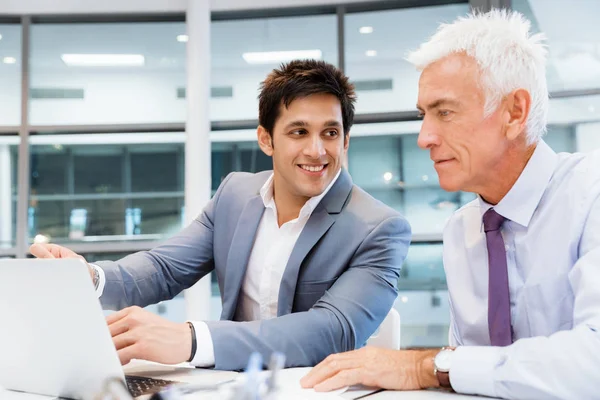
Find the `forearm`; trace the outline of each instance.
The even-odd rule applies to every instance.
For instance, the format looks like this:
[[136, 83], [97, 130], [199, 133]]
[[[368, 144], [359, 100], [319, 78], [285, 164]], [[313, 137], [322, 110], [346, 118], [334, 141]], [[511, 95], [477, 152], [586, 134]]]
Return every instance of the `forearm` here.
[[217, 321], [207, 322], [213, 340], [216, 367], [220, 369], [244, 369], [251, 352], [258, 351], [267, 359], [274, 350], [286, 354], [286, 367], [314, 366], [330, 354], [348, 351], [362, 346], [382, 322], [392, 306], [397, 294], [396, 289], [389, 284], [388, 275], [396, 276], [395, 268], [377, 268], [358, 267], [347, 270], [325, 294], [308, 311], [293, 313], [269, 320], [246, 322]]
[[100, 300], [104, 308], [115, 310], [134, 305], [142, 307], [172, 298], [185, 289], [191, 286], [214, 268], [212, 242], [212, 228], [211, 221], [202, 214], [199, 219], [194, 221], [177, 235], [169, 239], [163, 244], [149, 251], [135, 253], [115, 262], [109, 261], [103, 261], [95, 263], [104, 271], [105, 279], [105, 286]]
[[286, 367], [314, 366], [330, 354], [344, 351], [353, 350], [355, 341], [353, 333], [349, 323], [344, 317], [323, 309], [313, 309], [307, 312], [295, 313], [269, 320], [248, 322], [214, 321], [207, 322], [213, 341], [216, 369], [237, 370], [244, 368], [250, 355], [256, 351], [262, 354], [264, 359], [268, 359], [273, 351], [279, 351], [286, 355]]
[[116, 262], [110, 261], [100, 261], [95, 264], [102, 269], [104, 277], [104, 285], [99, 299], [104, 309], [111, 310], [118, 310], [134, 305], [142, 307], [173, 297], [165, 286], [165, 281], [159, 269], [156, 268], [151, 261], [142, 254], [136, 253]]
[[550, 336], [522, 339], [507, 347], [492, 347], [462, 346], [457, 348], [454, 355], [450, 372], [450, 380], [453, 388], [458, 392], [510, 399], [553, 399], [594, 398], [598, 392], [597, 383], [600, 379], [600, 324], [592, 325], [585, 323], [570, 331], [561, 331]]

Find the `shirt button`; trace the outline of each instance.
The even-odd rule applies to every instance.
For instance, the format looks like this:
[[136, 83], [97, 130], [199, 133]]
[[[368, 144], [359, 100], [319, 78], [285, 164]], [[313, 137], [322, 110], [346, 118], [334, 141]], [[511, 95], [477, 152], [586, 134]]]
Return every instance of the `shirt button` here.
[[507, 245], [505, 245], [505, 250], [508, 251], [510, 250], [510, 247]]

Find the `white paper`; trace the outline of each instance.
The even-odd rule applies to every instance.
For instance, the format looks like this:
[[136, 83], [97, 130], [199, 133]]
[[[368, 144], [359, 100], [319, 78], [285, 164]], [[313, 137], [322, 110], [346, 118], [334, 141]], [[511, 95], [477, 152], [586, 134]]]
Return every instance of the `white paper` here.
[[[276, 382], [278, 389], [276, 398], [289, 400], [302, 399], [341, 399], [340, 395], [349, 388], [347, 387], [329, 392], [317, 392], [312, 389], [304, 389], [300, 384], [300, 380], [313, 368], [309, 367], [302, 368], [290, 368], [280, 370], [277, 375]], [[270, 371], [262, 371], [260, 374], [261, 379], [265, 380], [270, 377], [271, 373]], [[238, 384], [243, 383], [246, 377], [246, 374], [240, 374], [237, 380]]]

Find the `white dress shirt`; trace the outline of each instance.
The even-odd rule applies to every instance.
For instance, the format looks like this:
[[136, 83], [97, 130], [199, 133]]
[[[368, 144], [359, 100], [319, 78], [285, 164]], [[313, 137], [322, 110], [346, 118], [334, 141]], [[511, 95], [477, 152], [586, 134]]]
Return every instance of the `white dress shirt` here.
[[600, 398], [600, 246], [600, 152], [581, 154], [554, 153], [542, 140], [518, 180], [504, 198], [493, 209], [506, 218], [502, 231], [506, 249], [509, 283], [511, 316], [514, 343], [506, 347], [491, 347], [487, 320], [488, 294], [488, 265], [486, 239], [482, 224], [483, 214], [492, 206], [479, 198], [461, 208], [451, 217], [444, 231], [444, 264], [448, 285], [451, 312], [450, 345], [458, 346], [453, 355], [450, 373], [451, 384], [457, 392], [515, 399], [570, 398], [575, 399]]
[[[298, 217], [279, 226], [276, 206], [273, 194], [273, 175], [271, 175], [260, 190], [265, 209], [258, 227], [238, 300], [238, 305], [234, 320], [239, 321], [249, 321], [273, 318], [277, 316], [278, 302], [278, 297], [281, 281], [289, 258], [299, 236], [315, 208], [337, 180], [340, 174], [340, 170], [327, 188], [318, 196], [309, 199], [301, 209]], [[199, 321], [192, 321], [196, 332], [197, 340], [197, 349], [195, 357], [191, 362], [194, 366], [205, 367], [210, 367], [215, 365], [214, 351], [211, 334], [206, 323]]]
[[246, 321], [263, 320], [277, 317], [279, 289], [285, 268], [296, 242], [313, 211], [337, 179], [340, 172], [322, 194], [308, 200], [301, 209], [298, 217], [279, 226], [277, 210], [273, 195], [273, 174], [259, 191], [265, 206], [265, 211], [259, 224], [249, 261], [239, 299], [239, 303], [234, 320], [239, 321]]
[[[301, 209], [298, 217], [279, 226], [276, 206], [273, 194], [273, 176], [272, 174], [259, 191], [266, 209], [259, 224], [238, 301], [238, 306], [234, 320], [243, 321], [263, 320], [277, 317], [278, 299], [281, 281], [288, 261], [297, 240], [309, 219], [312, 213], [340, 176], [341, 169], [326, 189], [318, 196], [309, 199]], [[215, 362], [212, 338], [207, 324], [201, 321], [189, 321], [194, 325], [197, 341], [197, 350], [194, 358], [191, 362], [194, 366], [205, 367], [214, 366]], [[105, 274], [99, 266], [91, 265], [99, 271], [99, 283], [96, 291], [99, 298], [102, 294], [105, 283]]]

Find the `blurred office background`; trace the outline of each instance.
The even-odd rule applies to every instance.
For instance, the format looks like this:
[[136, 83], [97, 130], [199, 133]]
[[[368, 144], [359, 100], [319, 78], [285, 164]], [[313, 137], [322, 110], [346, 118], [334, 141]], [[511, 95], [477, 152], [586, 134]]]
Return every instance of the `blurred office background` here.
[[[428, 153], [417, 148], [417, 135], [420, 125], [415, 109], [418, 74], [402, 57], [432, 35], [440, 22], [449, 22], [476, 7], [504, 6], [523, 12], [533, 23], [533, 31], [546, 33], [550, 50], [547, 72], [551, 96], [547, 142], [557, 151], [590, 151], [600, 147], [600, 31], [595, 18], [600, 14], [599, 0], [484, 0], [460, 1], [428, 0], [383, 1], [289, 0], [214, 0], [207, 6], [189, 5], [196, 0], [62, 1], [24, 0], [0, 3], [0, 257], [25, 257], [34, 239], [63, 244], [84, 255], [89, 261], [119, 258], [132, 252], [151, 248], [186, 225], [231, 170], [255, 172], [271, 168], [271, 160], [259, 151], [255, 138], [258, 84], [276, 65], [273, 52], [289, 52], [290, 57], [317, 57], [341, 67], [356, 84], [358, 96], [356, 124], [352, 129], [348, 163], [355, 183], [409, 218], [415, 236], [399, 282], [400, 293], [395, 306], [402, 317], [402, 347], [445, 345], [449, 316], [445, 278], [442, 263], [442, 231], [447, 217], [475, 196], [468, 193], [447, 193], [441, 190]], [[205, 90], [210, 119], [204, 129], [189, 129], [194, 107], [188, 85], [200, 58], [210, 76], [210, 90]], [[173, 320], [186, 320], [186, 303], [183, 295], [149, 308]], [[187, 21], [202, 20], [192, 13], [205, 13], [211, 24], [200, 32], [211, 40], [194, 54], [187, 47], [196, 43]], [[219, 289], [214, 281], [198, 290], [197, 296], [211, 299], [207, 318], [218, 318], [220, 311]], [[196, 159], [210, 160], [210, 168], [200, 168], [186, 175]], [[205, 144], [196, 150], [192, 143]]]

